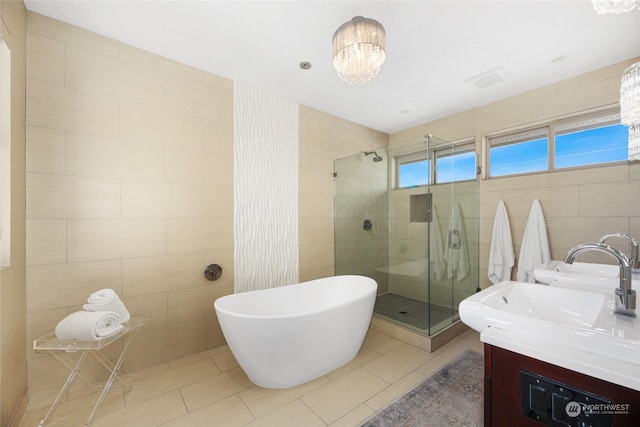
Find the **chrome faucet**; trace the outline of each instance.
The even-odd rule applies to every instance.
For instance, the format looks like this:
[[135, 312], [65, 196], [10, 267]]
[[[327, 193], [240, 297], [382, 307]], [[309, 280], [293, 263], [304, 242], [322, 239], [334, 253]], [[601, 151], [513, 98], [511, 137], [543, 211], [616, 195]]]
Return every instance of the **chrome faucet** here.
[[619, 250], [603, 243], [584, 243], [569, 250], [565, 258], [564, 262], [568, 264], [572, 264], [576, 256], [584, 252], [595, 251], [604, 253], [616, 259], [620, 265], [620, 278], [619, 287], [615, 289], [615, 307], [614, 312], [631, 316], [635, 316], [636, 302], [636, 292], [632, 288], [632, 278], [631, 263], [625, 254]]
[[630, 245], [630, 261], [632, 269], [639, 269], [640, 267], [638, 256], [638, 250], [639, 246], [637, 240], [628, 234], [624, 233], [617, 232], [603, 235], [599, 238], [598, 243], [605, 243], [608, 239], [612, 238], [616, 238], [625, 239], [629, 241]]

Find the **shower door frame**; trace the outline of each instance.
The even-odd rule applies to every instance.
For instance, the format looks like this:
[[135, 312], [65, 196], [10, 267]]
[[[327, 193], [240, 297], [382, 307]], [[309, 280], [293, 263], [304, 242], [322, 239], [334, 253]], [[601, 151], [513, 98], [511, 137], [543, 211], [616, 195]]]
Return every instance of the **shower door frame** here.
[[[457, 308], [460, 301], [476, 291], [479, 281], [479, 266], [478, 257], [479, 235], [479, 177], [477, 165], [477, 154], [474, 141], [468, 140], [449, 142], [433, 136], [429, 134], [425, 136], [427, 140], [427, 157], [431, 163], [431, 174], [428, 186], [431, 197], [432, 220], [436, 215], [436, 208], [439, 197], [444, 197], [445, 193], [439, 196], [433, 191], [442, 188], [449, 189], [450, 202], [447, 207], [448, 215], [448, 222], [442, 221], [440, 225], [443, 236], [444, 252], [449, 246], [449, 251], [461, 251], [469, 264], [468, 271], [460, 280], [456, 279], [460, 270], [454, 270], [451, 275], [448, 260], [445, 259], [446, 268], [445, 273], [448, 291], [448, 303], [446, 307], [438, 303], [443, 297], [434, 292], [437, 287], [431, 270], [428, 279], [429, 309], [428, 336], [432, 336], [445, 329], [459, 320]], [[451, 151], [443, 157], [470, 152], [474, 153], [473, 179], [463, 180], [454, 180], [453, 175], [450, 181], [438, 182], [438, 153]], [[432, 318], [433, 312], [431, 308], [442, 307], [449, 311], [449, 320], [434, 322]], [[431, 251], [434, 246], [432, 238], [434, 234], [434, 221], [429, 222], [429, 260], [433, 260]], [[461, 229], [452, 228], [452, 218], [457, 214], [453, 212], [457, 212], [463, 222]], [[460, 192], [465, 186], [472, 187], [472, 191], [467, 190], [469, 194], [475, 194], [475, 199], [467, 198], [461, 200], [460, 196], [464, 194]], [[467, 217], [468, 211], [462, 209], [461, 204], [465, 204], [468, 209], [470, 204], [474, 202], [474, 209], [470, 209], [471, 215]], [[430, 144], [432, 138], [439, 140], [440, 144], [434, 145]], [[475, 226], [470, 229], [467, 224], [475, 220]], [[465, 286], [469, 288], [468, 293], [464, 291]], [[473, 287], [469, 287], [469, 282], [473, 283]], [[430, 268], [435, 264], [430, 261]]]

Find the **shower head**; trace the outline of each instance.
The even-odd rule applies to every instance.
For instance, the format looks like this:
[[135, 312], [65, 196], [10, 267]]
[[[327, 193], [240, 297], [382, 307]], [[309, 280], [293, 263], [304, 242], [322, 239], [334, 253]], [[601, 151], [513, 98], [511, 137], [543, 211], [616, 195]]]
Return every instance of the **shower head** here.
[[384, 159], [380, 156], [374, 151], [371, 151], [363, 153], [368, 156], [369, 155], [374, 154], [373, 162], [379, 162], [383, 160]]

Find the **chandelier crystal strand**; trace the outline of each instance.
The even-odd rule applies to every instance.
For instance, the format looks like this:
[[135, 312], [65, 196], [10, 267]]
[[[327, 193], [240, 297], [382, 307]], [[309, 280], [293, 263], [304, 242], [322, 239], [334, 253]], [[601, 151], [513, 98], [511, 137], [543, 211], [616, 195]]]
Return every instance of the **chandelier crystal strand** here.
[[591, 0], [594, 8], [598, 14], [614, 14], [623, 13], [631, 11], [636, 8], [640, 9], [639, 1], [633, 0]]
[[640, 62], [637, 62], [625, 69], [622, 75], [620, 94], [621, 123], [629, 127], [628, 151], [629, 155], [629, 160], [640, 160]]
[[621, 119], [622, 124], [628, 125], [640, 125], [640, 62], [637, 62], [625, 69], [622, 75], [621, 82], [620, 97]]
[[382, 25], [374, 20], [358, 16], [338, 27], [333, 36], [333, 63], [340, 79], [350, 84], [357, 86], [363, 85], [376, 76], [385, 60], [385, 31]]
[[628, 148], [628, 160], [633, 161], [640, 160], [640, 125], [630, 125], [628, 131], [629, 131]]

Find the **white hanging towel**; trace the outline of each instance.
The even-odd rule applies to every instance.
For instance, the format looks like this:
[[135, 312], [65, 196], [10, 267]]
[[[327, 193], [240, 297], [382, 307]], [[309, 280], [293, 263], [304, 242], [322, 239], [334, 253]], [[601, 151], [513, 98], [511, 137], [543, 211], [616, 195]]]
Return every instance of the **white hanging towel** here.
[[551, 259], [545, 221], [541, 205], [538, 199], [534, 199], [525, 229], [520, 251], [518, 263], [517, 278], [518, 281], [535, 283], [534, 273], [534, 269], [543, 264], [548, 263]]
[[430, 260], [430, 270], [431, 278], [436, 279], [440, 279], [444, 276], [446, 268], [444, 257], [444, 249], [440, 224], [435, 205], [433, 205], [432, 212], [432, 223], [430, 231], [431, 235], [430, 244], [430, 250], [429, 254]]
[[510, 225], [505, 203], [501, 200], [498, 204], [494, 220], [488, 267], [488, 278], [494, 284], [507, 280], [510, 280], [512, 268], [515, 261]]
[[469, 271], [469, 257], [463, 218], [462, 215], [460, 205], [456, 204], [452, 209], [451, 217], [448, 230], [448, 238], [444, 254], [447, 265], [447, 278], [450, 279], [455, 276], [457, 281], [460, 281], [466, 277]]

